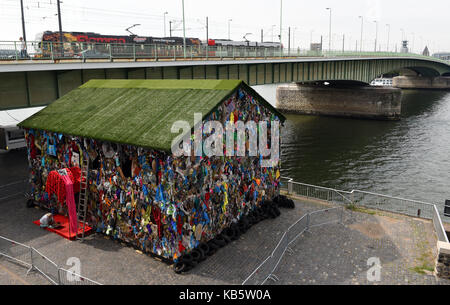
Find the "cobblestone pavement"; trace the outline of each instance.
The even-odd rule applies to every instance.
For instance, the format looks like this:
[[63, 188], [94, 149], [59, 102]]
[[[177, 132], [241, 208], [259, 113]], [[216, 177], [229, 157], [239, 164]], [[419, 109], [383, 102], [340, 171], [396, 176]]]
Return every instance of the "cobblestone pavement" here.
[[[151, 257], [138, 253], [133, 249], [98, 235], [89, 236], [84, 242], [72, 242], [39, 228], [31, 222], [40, 218], [44, 212], [40, 210], [26, 208], [24, 198], [17, 197], [0, 201], [0, 235], [34, 247], [61, 267], [68, 268], [67, 260], [74, 256], [81, 260], [81, 274], [103, 284], [240, 284], [271, 253], [286, 229], [298, 219], [309, 212], [323, 209], [324, 205], [314, 202], [298, 201], [295, 210], [282, 210], [282, 215], [277, 219], [264, 221], [253, 227], [243, 236], [200, 264], [186, 275], [176, 275], [170, 266]], [[371, 256], [380, 258], [382, 268], [380, 284], [449, 284], [430, 275], [418, 274], [428, 265], [434, 265], [435, 250], [433, 251], [436, 241], [429, 222], [396, 215], [382, 214], [353, 213], [354, 217], [346, 221], [344, 226], [337, 224], [331, 224], [311, 229], [311, 234], [306, 233], [295, 242], [293, 255], [286, 254], [276, 272], [280, 279], [276, 284], [370, 284], [367, 280], [367, 261]], [[19, 266], [0, 258], [0, 284], [47, 284], [35, 274], [26, 275], [26, 268]], [[0, 180], [3, 184], [24, 178], [26, 165], [19, 162], [13, 167], [8, 157], [0, 156]], [[4, 164], [11, 173], [9, 179], [4, 178], [10, 174], [3, 170]], [[14, 160], [18, 157], [11, 155]]]
[[[70, 242], [56, 235], [43, 230], [30, 222], [43, 214], [39, 209], [26, 209], [22, 198], [0, 204], [0, 234], [26, 244], [33, 246], [60, 266], [67, 269], [66, 260], [71, 257], [79, 257], [82, 263], [81, 274], [104, 284], [240, 284], [271, 252], [276, 245], [284, 231], [297, 219], [306, 213], [324, 208], [316, 203], [298, 202], [295, 210], [282, 210], [282, 215], [274, 220], [266, 220], [253, 227], [237, 241], [220, 250], [186, 275], [176, 275], [169, 265], [98, 235], [89, 236], [85, 242]], [[434, 252], [430, 250], [435, 242], [430, 223], [401, 216], [387, 216], [353, 213], [355, 219], [346, 221], [344, 226], [337, 224], [331, 224], [311, 229], [311, 233], [306, 233], [295, 242], [293, 255], [285, 255], [276, 273], [280, 277], [280, 281], [273, 284], [371, 284], [367, 280], [367, 261], [371, 256], [380, 258], [382, 268], [380, 284], [449, 284], [430, 275], [419, 274], [412, 268], [433, 263]], [[25, 273], [25, 268], [13, 265], [16, 274]], [[1, 279], [0, 283], [25, 284], [13, 278], [10, 282]], [[33, 284], [39, 283], [26, 277], [21, 277], [27, 282]], [[7, 263], [0, 258], [0, 273], [3, 275], [1, 267]], [[10, 264], [8, 269], [13, 270]]]
[[82, 261], [81, 274], [87, 277], [104, 284], [241, 284], [246, 277], [270, 254], [284, 231], [297, 219], [307, 212], [318, 209], [315, 205], [301, 204], [294, 211], [282, 210], [282, 215], [277, 219], [264, 221], [253, 227], [238, 240], [230, 244], [202, 263], [188, 274], [182, 275], [175, 274], [170, 266], [151, 257], [139, 253], [133, 249], [108, 239], [98, 234], [87, 237], [83, 243], [78, 241], [72, 242], [62, 238], [57, 235], [41, 229], [31, 222], [42, 216], [44, 212], [34, 208], [30, 209], [25, 207], [25, 200], [20, 197], [0, 203], [0, 235], [34, 247], [61, 267], [70, 268], [65, 264], [70, 257], [77, 257]]
[[0, 286], [3, 285], [50, 285], [49, 281], [45, 280], [41, 275], [35, 272], [31, 272], [27, 275], [27, 269], [23, 266], [9, 261], [5, 259], [0, 257]]
[[[433, 270], [437, 253], [435, 247], [436, 239], [430, 222], [382, 212], [374, 214], [354, 213], [352, 219], [347, 211], [347, 219], [343, 224], [331, 224], [311, 229], [311, 233], [306, 232], [295, 243], [292, 248], [293, 254], [286, 254], [275, 273], [281, 280], [274, 284], [360, 284], [405, 285], [409, 284], [422, 285], [450, 284], [450, 281], [445, 281], [434, 276], [427, 269]], [[368, 265], [369, 258], [378, 258], [381, 266], [380, 281], [369, 281], [367, 275], [373, 264]]]

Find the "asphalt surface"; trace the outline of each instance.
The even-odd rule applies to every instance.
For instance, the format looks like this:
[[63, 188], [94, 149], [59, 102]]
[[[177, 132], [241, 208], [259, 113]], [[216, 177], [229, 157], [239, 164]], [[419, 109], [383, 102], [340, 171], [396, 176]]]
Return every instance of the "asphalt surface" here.
[[[266, 220], [254, 226], [236, 241], [221, 249], [214, 255], [186, 274], [180, 275], [174, 273], [171, 266], [98, 234], [91, 235], [83, 242], [66, 240], [57, 235], [41, 229], [32, 223], [43, 215], [44, 211], [34, 208], [26, 208], [24, 196], [18, 195], [0, 201], [0, 235], [35, 248], [62, 268], [71, 268], [70, 259], [75, 257], [81, 261], [81, 275], [104, 284], [166, 284], [170, 285], [183, 284], [191, 285], [202, 284], [241, 284], [264, 259], [268, 257], [278, 243], [285, 230], [307, 213], [325, 208], [322, 203], [306, 201], [297, 201], [295, 210], [282, 209], [281, 216], [273, 220]], [[329, 224], [312, 229], [298, 238], [292, 246], [292, 253], [284, 255], [275, 273], [280, 280], [274, 284], [448, 284], [450, 283], [438, 279], [429, 272], [419, 272], [417, 267], [434, 264], [436, 239], [430, 222], [386, 213], [381, 214], [353, 213], [346, 212], [344, 224]], [[22, 150], [0, 155], [0, 185], [22, 180], [27, 176], [26, 152]], [[44, 278], [35, 272], [27, 274], [27, 268], [0, 257], [0, 284], [50, 284]], [[376, 257], [381, 260], [381, 281], [372, 282], [367, 280], [368, 258]], [[7, 191], [3, 190], [1, 195], [5, 196]]]

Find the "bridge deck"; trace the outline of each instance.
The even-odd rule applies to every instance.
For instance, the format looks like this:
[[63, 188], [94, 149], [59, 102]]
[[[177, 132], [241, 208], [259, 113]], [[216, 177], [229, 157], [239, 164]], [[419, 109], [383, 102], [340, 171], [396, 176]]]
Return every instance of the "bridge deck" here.
[[92, 79], [241, 79], [251, 86], [277, 83], [331, 81], [342, 81], [369, 84], [372, 80], [381, 75], [406, 68], [424, 76], [439, 76], [450, 72], [450, 64], [434, 58], [419, 56], [410, 56], [398, 53], [394, 56], [385, 53], [353, 54], [328, 54], [328, 56], [314, 57], [242, 57], [203, 58], [199, 57], [187, 60], [183, 58], [135, 58], [96, 59], [18, 60], [0, 61], [0, 109], [6, 109], [47, 105], [77, 87]]

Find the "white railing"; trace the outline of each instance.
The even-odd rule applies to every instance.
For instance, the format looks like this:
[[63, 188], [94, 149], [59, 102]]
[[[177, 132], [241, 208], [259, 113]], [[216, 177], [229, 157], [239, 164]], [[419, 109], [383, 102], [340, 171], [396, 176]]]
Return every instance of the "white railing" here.
[[299, 219], [285, 231], [279, 242], [271, 254], [243, 281], [242, 285], [263, 285], [269, 280], [278, 281], [279, 277], [274, 274], [286, 252], [293, 252], [290, 247], [303, 233], [307, 232], [312, 228], [335, 223], [339, 223], [343, 224], [345, 220], [345, 211], [348, 207], [351, 214], [352, 212], [351, 207], [359, 206], [424, 218], [432, 221], [435, 232], [439, 241], [449, 242], [439, 213], [435, 204], [374, 193], [365, 191], [353, 190], [351, 192], [296, 182], [292, 178], [281, 177], [282, 183], [281, 189], [289, 194], [287, 195], [303, 197], [339, 205], [341, 206], [312, 212], [305, 215]]
[[437, 209], [435, 205], [433, 208], [433, 219], [432, 217], [434, 228], [438, 237], [439, 242], [440, 241], [449, 243], [449, 240], [442, 222], [441, 218]]
[[344, 223], [344, 213], [345, 207], [336, 207], [308, 213], [299, 219], [285, 231], [277, 245], [270, 255], [243, 281], [242, 285], [264, 285], [269, 280], [278, 281], [279, 277], [275, 273], [280, 263], [286, 252], [293, 253], [293, 251], [290, 247], [302, 234], [312, 228], [334, 223]]
[[273, 58], [322, 57], [332, 58], [339, 57], [408, 57], [429, 60], [447, 64], [450, 62], [433, 57], [410, 53], [384, 52], [349, 51], [336, 50], [326, 51], [315, 51], [304, 49], [288, 49], [277, 47], [212, 46], [200, 45], [194, 45], [186, 46], [186, 53], [181, 45], [139, 44], [95, 43], [85, 42], [72, 42], [68, 43], [33, 41], [27, 41], [26, 46], [17, 41], [0, 41], [0, 61], [13, 61], [30, 60], [38, 62], [44, 62], [48, 60], [55, 62], [60, 62], [67, 59], [84, 61], [93, 59], [97, 61], [103, 59], [109, 61], [116, 59], [145, 60], [195, 60], [199, 59], [208, 60], [214, 60], [256, 58], [262, 59]]
[[404, 215], [432, 220], [437, 235], [440, 241], [448, 242], [442, 222], [441, 216], [439, 213], [435, 204], [421, 201], [386, 195], [365, 191], [358, 190], [346, 191], [339, 190], [296, 182], [292, 178], [282, 177], [282, 187], [288, 194], [313, 199], [324, 201], [336, 204], [350, 204], [376, 210], [380, 210]]

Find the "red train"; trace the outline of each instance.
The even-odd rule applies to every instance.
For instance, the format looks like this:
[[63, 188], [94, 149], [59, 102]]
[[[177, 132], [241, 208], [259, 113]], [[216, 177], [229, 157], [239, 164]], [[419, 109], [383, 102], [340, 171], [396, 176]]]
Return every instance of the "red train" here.
[[[35, 47], [39, 57], [47, 58], [50, 57], [91, 57], [95, 58], [124, 57], [136, 56], [139, 57], [179, 57], [184, 55], [184, 42], [182, 37], [148, 37], [133, 35], [126, 36], [110, 35], [105, 35], [89, 32], [63, 32], [63, 48], [60, 44], [60, 32], [47, 31], [38, 35], [36, 40], [40, 43]], [[186, 44], [189, 56], [206, 56], [206, 45], [210, 46], [208, 55], [212, 57], [219, 56], [244, 56], [250, 52], [256, 56], [270, 56], [276, 50], [282, 48], [282, 44], [268, 42], [262, 43], [246, 41], [216, 40], [211, 39], [203, 42], [198, 38], [186, 38]]]

